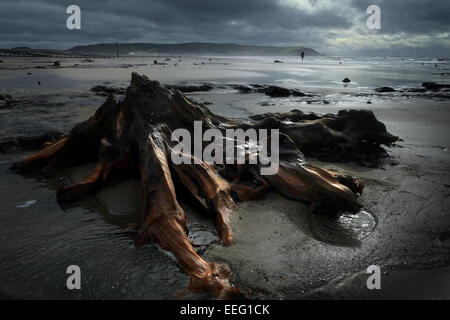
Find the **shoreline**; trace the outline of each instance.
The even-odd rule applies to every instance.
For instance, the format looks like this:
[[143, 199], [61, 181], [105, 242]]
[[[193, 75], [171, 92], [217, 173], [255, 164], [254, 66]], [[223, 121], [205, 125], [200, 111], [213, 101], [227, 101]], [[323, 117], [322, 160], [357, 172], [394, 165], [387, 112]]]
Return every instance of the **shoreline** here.
[[[286, 298], [333, 296], [337, 279], [346, 274], [357, 273], [369, 264], [378, 263], [382, 266], [404, 267], [405, 277], [409, 274], [422, 274], [425, 281], [427, 271], [408, 271], [419, 266], [438, 267], [449, 265], [447, 244], [438, 241], [450, 231], [450, 220], [444, 209], [449, 207], [449, 135], [448, 118], [445, 103], [418, 99], [404, 101], [376, 99], [373, 105], [361, 104], [357, 98], [352, 97], [352, 101], [340, 101], [326, 105], [305, 105], [292, 98], [271, 100], [263, 96], [220, 93], [200, 93], [189, 95], [198, 101], [212, 100], [213, 104], [207, 106], [214, 112], [220, 111], [225, 115], [236, 114], [235, 106], [241, 104], [247, 114], [288, 111], [294, 106], [303, 111], [335, 112], [344, 106], [355, 108], [371, 108], [392, 133], [404, 139], [399, 148], [392, 149], [382, 168], [370, 169], [349, 164], [325, 163], [312, 159], [307, 161], [329, 168], [337, 168], [363, 179], [367, 185], [363, 196], [368, 212], [376, 217], [377, 225], [370, 235], [361, 240], [360, 247], [331, 244], [318, 236], [323, 234], [319, 224], [308, 212], [306, 206], [269, 193], [264, 201], [239, 204], [232, 217], [232, 225], [237, 242], [228, 248], [216, 245], [212, 226], [199, 218], [190, 226], [197, 231], [191, 235], [200, 243], [209, 243], [206, 248], [198, 247], [209, 260], [227, 262], [235, 274], [237, 285], [250, 289], [259, 297]], [[132, 183], [119, 186], [100, 195], [100, 202], [113, 202], [101, 208], [95, 199], [67, 208], [60, 208], [54, 198], [54, 191], [48, 188], [50, 182], [41, 178], [36, 180], [19, 177], [7, 171], [7, 164], [17, 157], [20, 152], [1, 156], [3, 178], [13, 183], [10, 191], [5, 185], [0, 192], [8, 201], [2, 204], [3, 219], [2, 232], [12, 243], [0, 249], [0, 255], [9, 257], [2, 269], [2, 283], [10, 283], [11, 279], [35, 279], [33, 272], [20, 266], [16, 273], [11, 271], [18, 256], [12, 253], [14, 249], [23, 253], [22, 261], [34, 261], [40, 274], [44, 269], [55, 270], [61, 265], [57, 260], [68, 261], [64, 247], [75, 252], [79, 259], [104, 266], [104, 277], [87, 266], [92, 275], [89, 279], [92, 287], [80, 296], [85, 298], [112, 297], [152, 297], [144, 286], [148, 281], [141, 283], [136, 279], [126, 284], [125, 277], [137, 268], [137, 274], [143, 277], [156, 259], [157, 270], [148, 277], [160, 286], [170, 280], [174, 284], [163, 287], [161, 297], [170, 297], [172, 292], [185, 286], [187, 278], [170, 259], [151, 245], [144, 248], [151, 252], [143, 259], [147, 265], [139, 266], [142, 261], [133, 251], [143, 254], [141, 249], [133, 249], [129, 237], [113, 238], [120, 230], [117, 226], [125, 223], [126, 219], [117, 212], [130, 212], [131, 202], [119, 203], [111, 201], [119, 194], [132, 193]], [[33, 106], [34, 109], [19, 105], [13, 112], [15, 121], [32, 122], [20, 128], [25, 132], [33, 132], [35, 123], [50, 127], [62, 119], [71, 120], [59, 129], [64, 132], [80, 119], [86, 119], [104, 99], [87, 92], [86, 83], [81, 83], [85, 90], [73, 89], [76, 94], [84, 93], [83, 99], [63, 92], [59, 98], [51, 97], [64, 103], [45, 112], [45, 107]], [[120, 248], [127, 253], [122, 257], [115, 248], [111, 253], [125, 269], [117, 275], [114, 267], [107, 267], [110, 256], [100, 252], [109, 246], [95, 243], [107, 237], [106, 244]], [[50, 288], [53, 281], [49, 280], [51, 285], [41, 289], [32, 281], [34, 292], [24, 292], [25, 297], [33, 297], [38, 293], [51, 298]], [[98, 279], [117, 278], [120, 292], [102, 286]], [[41, 246], [54, 248], [55, 257], [35, 254]], [[72, 226], [77, 230], [83, 230], [80, 237], [74, 233], [64, 236], [61, 226]], [[25, 209], [16, 208], [20, 203], [36, 198], [37, 204]], [[201, 73], [214, 73], [215, 65], [207, 65]], [[326, 286], [319, 292], [309, 291], [331, 281], [331, 288]], [[22, 232], [30, 234], [36, 245], [21, 236]], [[171, 273], [163, 276], [156, 275], [167, 266]], [[39, 243], [40, 237], [48, 232], [50, 236], [43, 243]], [[3, 132], [11, 131], [14, 123], [10, 121]], [[448, 273], [436, 271], [443, 280], [448, 278]], [[356, 288], [360, 283], [351, 282], [345, 286]], [[262, 106], [257, 103], [269, 101], [275, 105]], [[79, 220], [94, 221], [91, 227]], [[116, 212], [96, 213], [109, 208]], [[165, 71], [164, 66], [158, 66], [160, 74]], [[60, 240], [54, 245], [51, 235]], [[74, 237], [79, 241], [73, 244], [69, 237]], [[65, 298], [74, 298], [57, 290]], [[11, 290], [2, 294], [15, 296]], [[82, 77], [89, 77], [93, 72], [89, 71]], [[14, 226], [18, 222], [31, 225]], [[35, 109], [35, 114], [23, 114]], [[338, 297], [346, 297], [344, 290]], [[158, 286], [152, 285], [153, 290], [158, 290]], [[77, 88], [81, 80], [75, 80]], [[165, 77], [174, 77], [175, 72]], [[193, 294], [193, 298], [204, 298]], [[20, 269], [26, 275], [20, 276]], [[179, 82], [175, 77], [170, 80]]]

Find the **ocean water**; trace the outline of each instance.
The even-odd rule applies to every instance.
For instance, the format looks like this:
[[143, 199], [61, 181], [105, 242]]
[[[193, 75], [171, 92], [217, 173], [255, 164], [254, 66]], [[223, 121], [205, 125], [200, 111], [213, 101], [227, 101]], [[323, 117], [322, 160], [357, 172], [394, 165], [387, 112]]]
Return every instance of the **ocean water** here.
[[[374, 88], [387, 86], [399, 90], [421, 87], [422, 82], [450, 83], [450, 61], [439, 61], [433, 58], [411, 59], [379, 57], [354, 58], [348, 57], [307, 57], [303, 63], [297, 58], [263, 57], [248, 57], [218, 58], [172, 57], [167, 61], [163, 58], [155, 58], [166, 65], [153, 65], [154, 57], [133, 58], [99, 59], [89, 63], [74, 59], [61, 60], [62, 68], [52, 68], [53, 60], [46, 58], [6, 58], [0, 65], [0, 93], [9, 93], [15, 100], [8, 106], [0, 101], [0, 142], [6, 138], [35, 134], [52, 130], [66, 132], [76, 123], [89, 117], [104, 99], [93, 94], [89, 89], [98, 84], [126, 88], [133, 70], [165, 84], [184, 83], [208, 83], [217, 85], [230, 84], [269, 84], [296, 89], [314, 96], [307, 98], [293, 98], [274, 99], [258, 94], [241, 94], [226, 88], [218, 88], [210, 92], [195, 93], [188, 95], [199, 102], [211, 102], [208, 106], [213, 112], [227, 116], [244, 117], [257, 113], [289, 111], [296, 108], [309, 112], [328, 112], [348, 108], [370, 108], [377, 112], [385, 107], [392, 109], [392, 104], [400, 105], [432, 102], [436, 105], [447, 104], [450, 92], [441, 93], [429, 92], [425, 93], [411, 92], [377, 93]], [[347, 84], [341, 82], [346, 77], [352, 81]], [[273, 63], [275, 59], [281, 59], [284, 63]]]

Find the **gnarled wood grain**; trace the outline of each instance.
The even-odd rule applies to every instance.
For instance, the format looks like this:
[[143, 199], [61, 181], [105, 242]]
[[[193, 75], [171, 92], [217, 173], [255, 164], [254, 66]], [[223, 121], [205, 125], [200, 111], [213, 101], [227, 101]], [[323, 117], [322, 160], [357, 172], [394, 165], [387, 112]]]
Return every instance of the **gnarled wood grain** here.
[[[228, 282], [230, 270], [225, 265], [204, 261], [193, 249], [187, 235], [185, 214], [177, 199], [177, 191], [184, 190], [202, 209], [215, 213], [217, 230], [224, 245], [231, 245], [233, 238], [229, 219], [234, 205], [233, 197], [243, 201], [260, 199], [270, 187], [289, 198], [309, 203], [318, 210], [329, 212], [349, 211], [357, 212], [361, 207], [357, 194], [362, 192], [364, 185], [356, 178], [307, 164], [302, 153], [325, 157], [332, 160], [357, 161], [363, 159], [373, 161], [384, 155], [382, 144], [389, 146], [398, 139], [387, 132], [385, 126], [369, 111], [341, 111], [336, 115], [329, 114], [322, 116], [295, 111], [254, 116], [249, 119], [229, 119], [212, 114], [206, 107], [191, 101], [178, 91], [165, 88], [157, 82], [133, 73], [125, 98], [118, 102], [111, 95], [91, 118], [75, 126], [67, 136], [47, 145], [41, 150], [18, 161], [11, 168], [18, 172], [40, 171], [45, 174], [51, 174], [65, 167], [97, 161], [98, 165], [86, 178], [75, 184], [58, 190], [57, 197], [60, 201], [68, 201], [91, 194], [113, 178], [115, 182], [137, 172], [141, 178], [142, 214], [135, 226], [137, 232], [136, 245], [143, 244], [149, 237], [164, 249], [172, 252], [191, 279], [189, 288], [194, 291], [210, 290], [217, 298], [236, 297], [240, 292]], [[173, 164], [170, 154], [174, 143], [171, 139], [171, 133], [178, 128], [184, 128], [192, 132], [194, 121], [202, 121], [204, 129], [215, 128], [223, 132], [231, 128], [280, 129], [280, 167], [276, 174], [269, 176], [260, 176], [258, 164], [217, 165], [201, 161], [191, 164]]]

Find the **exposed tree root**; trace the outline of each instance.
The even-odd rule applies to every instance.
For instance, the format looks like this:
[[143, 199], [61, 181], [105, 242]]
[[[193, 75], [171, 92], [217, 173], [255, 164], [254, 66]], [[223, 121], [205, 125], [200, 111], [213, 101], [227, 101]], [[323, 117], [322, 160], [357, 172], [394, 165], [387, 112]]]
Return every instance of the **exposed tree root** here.
[[[349, 211], [356, 212], [362, 207], [356, 195], [362, 192], [364, 185], [356, 178], [307, 164], [300, 150], [308, 154], [325, 156], [333, 160], [349, 160], [356, 161], [363, 156], [374, 161], [385, 154], [379, 144], [390, 145], [399, 139], [387, 133], [385, 126], [369, 111], [341, 111], [336, 115], [321, 116], [294, 111], [282, 114], [268, 114], [255, 116], [250, 119], [229, 119], [212, 114], [207, 108], [189, 100], [178, 91], [165, 88], [156, 82], [134, 73], [124, 99], [119, 102], [110, 96], [91, 118], [75, 126], [67, 136], [48, 144], [40, 151], [16, 162], [11, 168], [17, 172], [39, 171], [45, 174], [51, 174], [65, 167], [96, 161], [99, 163], [86, 178], [75, 184], [58, 190], [57, 197], [60, 201], [70, 201], [93, 193], [105, 183], [115, 182], [134, 174], [139, 174], [141, 178], [142, 216], [135, 226], [137, 233], [136, 244], [141, 245], [150, 238], [162, 247], [175, 255], [180, 265], [190, 276], [190, 290], [197, 291], [210, 290], [217, 298], [230, 298], [239, 296], [239, 291], [228, 282], [230, 271], [225, 265], [206, 262], [194, 250], [187, 236], [185, 213], [177, 200], [177, 191], [185, 193], [202, 210], [215, 213], [217, 229], [223, 245], [231, 245], [233, 240], [230, 223], [230, 217], [235, 199], [242, 201], [260, 199], [269, 187], [289, 198], [312, 204], [318, 210], [329, 212]], [[185, 154], [192, 164], [174, 164], [170, 156], [176, 142], [171, 141], [171, 133], [178, 128], [184, 128], [193, 133], [193, 121], [201, 121], [205, 129], [214, 128], [223, 132], [227, 129], [280, 129], [280, 168], [274, 175], [260, 176], [259, 164], [215, 165]]]

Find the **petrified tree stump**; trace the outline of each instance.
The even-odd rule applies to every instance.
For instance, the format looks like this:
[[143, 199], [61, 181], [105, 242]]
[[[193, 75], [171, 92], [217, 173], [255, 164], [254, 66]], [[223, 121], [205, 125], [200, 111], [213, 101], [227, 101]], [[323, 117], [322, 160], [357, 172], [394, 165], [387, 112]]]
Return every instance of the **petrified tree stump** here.
[[[389, 146], [399, 138], [387, 133], [385, 126], [369, 111], [341, 111], [336, 115], [329, 114], [322, 116], [294, 111], [288, 113], [259, 115], [246, 119], [229, 119], [212, 114], [206, 107], [189, 100], [177, 90], [171, 90], [134, 72], [124, 100], [118, 102], [111, 94], [90, 119], [76, 125], [67, 136], [45, 145], [43, 149], [16, 162], [11, 169], [20, 173], [39, 171], [45, 174], [52, 174], [65, 167], [97, 161], [97, 166], [86, 178], [73, 185], [57, 190], [58, 201], [68, 201], [83, 197], [96, 191], [106, 182], [116, 181], [138, 173], [141, 179], [142, 216], [134, 227], [137, 231], [136, 244], [140, 245], [150, 238], [163, 248], [174, 253], [180, 265], [190, 276], [189, 288], [195, 292], [209, 290], [218, 298], [227, 298], [239, 293], [229, 282], [228, 277], [230, 271], [225, 265], [207, 262], [197, 255], [187, 237], [185, 214], [177, 199], [177, 192], [185, 192], [202, 210], [215, 212], [217, 229], [223, 245], [230, 245], [233, 239], [229, 219], [235, 198], [242, 201], [258, 199], [270, 187], [287, 197], [312, 204], [313, 208], [330, 212], [349, 211], [356, 212], [362, 207], [356, 195], [361, 193], [364, 186], [358, 179], [332, 171], [323, 169], [307, 164], [299, 149], [308, 154], [329, 157], [333, 160], [344, 160], [357, 161], [363, 155], [373, 160], [385, 154], [380, 144]], [[199, 160], [190, 164], [173, 164], [170, 154], [176, 142], [171, 141], [171, 133], [178, 128], [184, 128], [192, 132], [194, 121], [201, 121], [205, 129], [215, 128], [221, 131], [232, 128], [280, 129], [280, 162], [278, 171], [274, 175], [260, 176], [257, 164], [216, 165]]]

